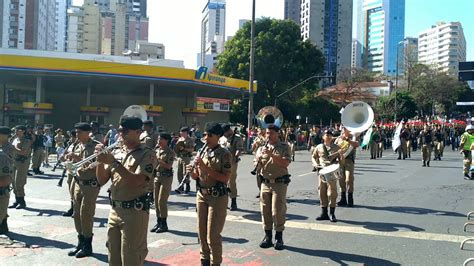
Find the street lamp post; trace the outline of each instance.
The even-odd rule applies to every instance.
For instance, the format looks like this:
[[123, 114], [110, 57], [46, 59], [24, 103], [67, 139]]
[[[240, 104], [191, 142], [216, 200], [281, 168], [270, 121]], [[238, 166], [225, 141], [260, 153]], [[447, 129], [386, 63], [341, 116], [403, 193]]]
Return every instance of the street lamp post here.
[[314, 75], [304, 80], [280, 94], [275, 97], [274, 104], [275, 108], [277, 105], [277, 99], [282, 96], [296, 88], [310, 80], [316, 78], [335, 78], [332, 76], [328, 76]]
[[255, 47], [255, 12], [256, 0], [253, 0], [252, 9], [251, 33], [250, 61], [249, 84], [249, 98], [248, 113], [247, 142], [248, 150], [250, 150], [250, 131], [252, 127], [253, 119], [253, 103], [254, 81], [254, 61]]
[[397, 43], [396, 62], [396, 71], [395, 88], [395, 96], [394, 113], [394, 122], [398, 121], [397, 120], [397, 104], [398, 88], [398, 84], [399, 66], [399, 47], [402, 42], [403, 44], [403, 41], [401, 41]]

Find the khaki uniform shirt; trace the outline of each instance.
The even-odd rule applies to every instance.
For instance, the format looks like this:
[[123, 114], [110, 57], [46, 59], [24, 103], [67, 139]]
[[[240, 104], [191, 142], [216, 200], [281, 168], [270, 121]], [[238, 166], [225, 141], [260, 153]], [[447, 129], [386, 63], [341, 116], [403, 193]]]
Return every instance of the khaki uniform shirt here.
[[56, 148], [64, 148], [64, 145], [65, 139], [64, 135], [60, 134], [62, 135], [57, 134], [55, 137], [55, 142]]
[[[352, 147], [352, 151], [347, 155], [345, 159], [351, 159], [353, 161], [355, 160], [356, 152], [356, 148]], [[339, 147], [341, 146], [344, 141], [342, 137], [343, 136], [338, 136], [340, 137], [337, 137], [334, 143], [335, 144]], [[349, 137], [352, 138], [352, 136]]]
[[235, 163], [237, 162], [237, 158], [235, 155], [237, 151], [243, 152], [242, 151], [244, 150], [242, 137], [241, 136], [237, 134], [233, 134], [230, 138], [222, 137], [225, 140], [222, 145], [225, 149], [226, 147], [230, 152], [232, 156], [232, 162]]
[[[96, 145], [100, 144], [98, 141], [91, 139], [86, 143], [84, 144], [82, 143], [78, 143], [74, 148], [74, 154], [77, 154], [82, 158], [80, 159], [84, 159], [88, 157], [93, 154], [94, 154]], [[78, 172], [78, 179], [83, 180], [97, 179], [96, 178], [96, 174], [95, 167], [91, 168], [89, 166], [92, 162], [88, 163], [85, 163], [82, 167], [78, 169], [77, 174]]]
[[174, 151], [169, 147], [164, 148], [166, 149], [161, 149], [159, 146], [156, 150], [156, 156], [158, 161], [157, 164], [157, 175], [160, 176], [172, 176], [173, 174], [172, 169], [167, 169], [161, 166], [160, 167], [159, 161], [163, 161], [164, 163], [172, 165], [176, 156]]
[[[338, 158], [339, 154], [338, 152], [340, 148], [336, 144], [332, 143], [330, 146], [326, 146], [326, 150], [324, 149], [325, 145], [324, 143], [320, 143], [313, 151], [313, 152], [312, 156], [314, 161], [317, 165], [315, 166], [319, 166], [324, 167], [334, 163], [336, 158]], [[330, 157], [328, 156], [332, 154], [334, 154]]]
[[[262, 155], [260, 159], [260, 163], [261, 167], [259, 168], [259, 172], [258, 174], [262, 176], [266, 179], [275, 179], [283, 176], [288, 175], [288, 171], [287, 167], [282, 167], [274, 163], [270, 157], [266, 155]], [[288, 144], [280, 141], [274, 145], [268, 144], [267, 147], [271, 152], [271, 153], [279, 156], [291, 162], [291, 156], [289, 146]]]
[[16, 149], [15, 148], [11, 143], [7, 142], [2, 146], [0, 146], [0, 148], [3, 152], [7, 154], [13, 164], [13, 161], [15, 157], [16, 153]]
[[156, 133], [152, 132], [150, 135], [148, 132], [145, 131], [141, 133], [140, 137], [141, 143], [145, 144], [148, 147], [152, 149], [155, 149], [157, 142], [158, 137]]
[[118, 172], [112, 171], [111, 183], [112, 182], [110, 189], [112, 200], [125, 201], [130, 201], [146, 194], [149, 190], [149, 184], [153, 177], [153, 173], [157, 163], [154, 151], [148, 148], [142, 143], [137, 149], [130, 151], [121, 150], [122, 152], [126, 152], [126, 154], [119, 154], [115, 157], [123, 158], [120, 161], [124, 167], [133, 173], [147, 176], [145, 182], [142, 186], [134, 188], [129, 187], [123, 177], [120, 176]]
[[194, 140], [190, 137], [189, 136], [182, 140], [178, 140], [175, 146], [175, 150], [177, 157], [183, 158], [184, 157], [191, 157], [193, 153], [182, 150], [176, 149], [181, 146], [182, 146], [186, 149], [190, 148], [194, 148], [195, 144]]
[[[209, 167], [220, 173], [231, 173], [232, 163], [232, 156], [228, 150], [219, 145], [214, 149], [207, 148], [207, 150], [203, 153], [202, 157], [202, 161]], [[208, 176], [208, 174], [204, 172], [199, 173], [200, 178], [199, 182], [199, 186], [203, 188], [209, 188], [215, 186], [218, 181]]]
[[31, 153], [31, 140], [24, 137], [22, 138], [20, 138], [17, 137], [13, 140], [12, 145], [19, 149], [23, 152], [26, 152], [26, 155], [16, 154], [15, 157], [15, 163], [25, 163], [26, 161], [29, 157]]
[[11, 178], [13, 170], [13, 165], [12, 161], [10, 157], [7, 153], [2, 150], [0, 150], [0, 179], [8, 178], [10, 179], [8, 182], [12, 181], [11, 180]]

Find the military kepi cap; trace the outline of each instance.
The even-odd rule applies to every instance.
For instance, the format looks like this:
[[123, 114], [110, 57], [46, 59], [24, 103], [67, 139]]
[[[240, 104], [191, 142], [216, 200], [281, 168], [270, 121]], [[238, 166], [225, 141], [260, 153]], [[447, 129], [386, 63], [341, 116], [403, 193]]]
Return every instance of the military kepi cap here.
[[231, 128], [230, 124], [227, 124], [223, 125], [222, 129], [223, 127], [223, 132], [226, 132], [230, 130]]
[[10, 135], [11, 133], [11, 129], [8, 127], [4, 126], [0, 126], [0, 134], [6, 135]]
[[26, 126], [22, 125], [17, 125], [15, 128], [15, 130], [21, 130], [26, 131], [27, 127], [26, 129]]
[[120, 125], [125, 129], [136, 130], [141, 129], [143, 125], [143, 122], [140, 118], [136, 117], [131, 117], [123, 116], [120, 120]]
[[205, 128], [205, 132], [216, 135], [221, 136], [222, 136], [224, 132], [222, 127], [219, 123], [213, 122], [208, 122], [210, 123], [206, 123]]
[[149, 120], [147, 120], [143, 122], [143, 125], [152, 126], [153, 126], [154, 122], [153, 124], [153, 121]]
[[168, 141], [171, 141], [172, 138], [170, 134], [165, 132], [164, 132], [160, 134], [160, 138], [165, 139]]
[[180, 132], [189, 132], [190, 131], [189, 127], [185, 126], [183, 127], [181, 127]]
[[88, 123], [83, 122], [79, 122], [74, 125], [74, 128], [77, 129], [84, 131], [91, 131], [92, 129], [91, 125]]
[[332, 130], [328, 129], [324, 131], [324, 135], [325, 134], [333, 136], [334, 134]]

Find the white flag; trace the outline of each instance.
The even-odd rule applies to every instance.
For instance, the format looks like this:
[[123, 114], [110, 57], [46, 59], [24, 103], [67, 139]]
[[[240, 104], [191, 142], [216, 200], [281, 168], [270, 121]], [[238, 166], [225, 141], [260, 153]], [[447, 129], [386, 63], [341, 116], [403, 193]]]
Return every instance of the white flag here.
[[392, 148], [395, 152], [400, 145], [401, 145], [400, 134], [403, 126], [403, 122], [400, 122], [396, 129], [394, 136], [392, 140]]

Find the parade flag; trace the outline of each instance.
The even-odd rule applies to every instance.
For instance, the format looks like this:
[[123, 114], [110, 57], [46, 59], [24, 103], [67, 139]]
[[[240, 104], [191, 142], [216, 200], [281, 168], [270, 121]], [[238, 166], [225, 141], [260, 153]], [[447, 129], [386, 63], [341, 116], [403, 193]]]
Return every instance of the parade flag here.
[[392, 142], [392, 148], [395, 152], [400, 145], [401, 145], [400, 134], [403, 126], [403, 122], [400, 122], [396, 129]]
[[372, 133], [372, 127], [368, 129], [365, 134], [361, 145], [361, 148], [363, 148], [369, 145], [371, 141]]

